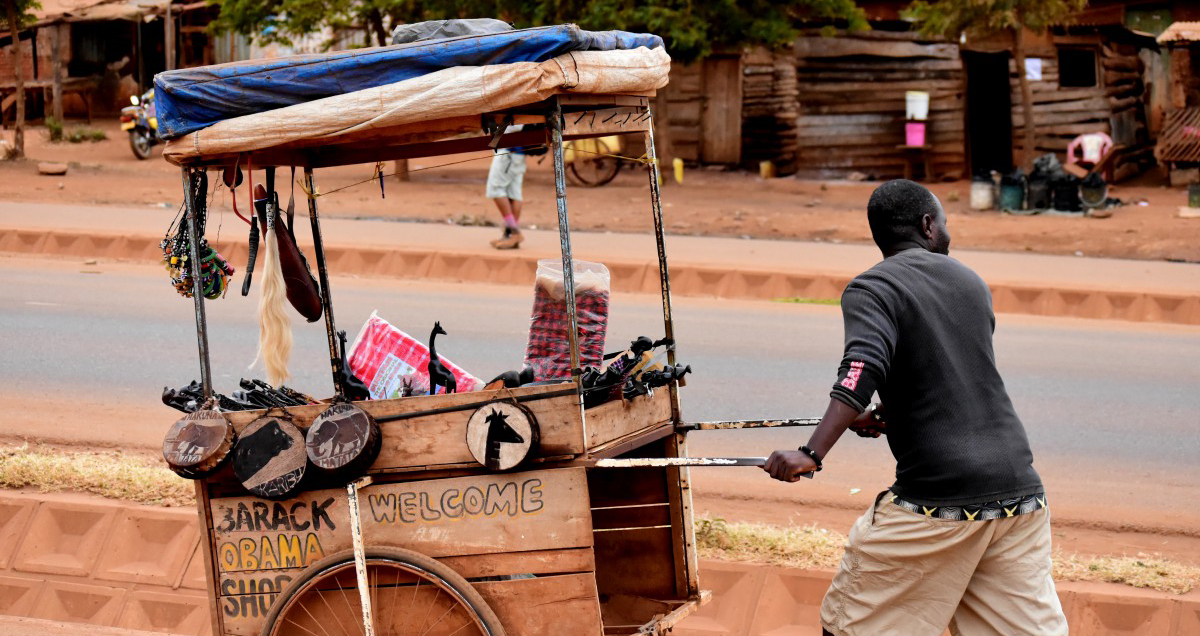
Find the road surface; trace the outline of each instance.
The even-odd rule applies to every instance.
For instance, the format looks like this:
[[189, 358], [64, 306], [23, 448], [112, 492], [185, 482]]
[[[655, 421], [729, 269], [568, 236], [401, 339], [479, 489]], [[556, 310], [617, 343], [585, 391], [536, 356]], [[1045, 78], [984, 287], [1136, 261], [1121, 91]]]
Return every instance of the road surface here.
[[[1061, 545], [1092, 552], [1160, 551], [1200, 559], [1200, 437], [1195, 433], [1200, 420], [1200, 327], [1001, 315], [996, 330], [997, 359], [1014, 402], [1025, 423], [1052, 502]], [[177, 413], [158, 402], [163, 386], [180, 386], [198, 377], [192, 302], [176, 295], [159, 267], [118, 263], [0, 256], [0, 327], [3, 331], [0, 372], [0, 436], [95, 446], [154, 449]], [[676, 298], [678, 357], [697, 371], [681, 393], [687, 421], [820, 415], [841, 353], [842, 328], [838, 307]], [[423, 340], [436, 319], [449, 334], [438, 339], [439, 352], [484, 379], [521, 365], [532, 299], [532, 289], [333, 277], [337, 323], [353, 337], [372, 310]], [[894, 466], [885, 442], [850, 436], [838, 443], [817, 480], [800, 484], [773, 483], [759, 469], [699, 469], [693, 472], [700, 510], [730, 517], [797, 523], [821, 522], [842, 532], [875, 493], [889, 485]], [[227, 298], [207, 304], [217, 391], [231, 392], [240, 377], [263, 377], [261, 369], [248, 370], [257, 344], [256, 293], [243, 299], [236, 284]], [[807, 430], [700, 432], [689, 437], [692, 455], [765, 455], [775, 448], [795, 448], [808, 438]], [[296, 318], [292, 387], [319, 396], [331, 394], [323, 322], [308, 324]], [[656, 296], [618, 294], [613, 297], [607, 349], [614, 350], [638, 335], [661, 336], [661, 315]]]

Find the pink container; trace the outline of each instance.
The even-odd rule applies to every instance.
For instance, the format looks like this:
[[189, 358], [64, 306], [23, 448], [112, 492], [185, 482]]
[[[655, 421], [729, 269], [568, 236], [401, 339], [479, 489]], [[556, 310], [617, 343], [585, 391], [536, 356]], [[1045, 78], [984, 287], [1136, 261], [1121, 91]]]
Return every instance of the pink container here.
[[905, 130], [906, 134], [906, 145], [914, 147], [924, 146], [926, 138], [926, 122], [917, 121], [906, 122]]

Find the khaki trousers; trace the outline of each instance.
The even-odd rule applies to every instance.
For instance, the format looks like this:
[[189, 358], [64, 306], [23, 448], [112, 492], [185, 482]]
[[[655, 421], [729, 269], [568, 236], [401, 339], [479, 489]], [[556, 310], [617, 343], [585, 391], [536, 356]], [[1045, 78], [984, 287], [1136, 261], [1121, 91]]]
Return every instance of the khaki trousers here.
[[1069, 631], [1052, 578], [1050, 519], [1048, 507], [1026, 515], [983, 521], [952, 521], [916, 514], [891, 503], [891, 492], [883, 492], [874, 504], [853, 526], [840, 567], [823, 602], [820, 613], [822, 626], [836, 636], [940, 636], [948, 626], [953, 636], [1065, 636]]

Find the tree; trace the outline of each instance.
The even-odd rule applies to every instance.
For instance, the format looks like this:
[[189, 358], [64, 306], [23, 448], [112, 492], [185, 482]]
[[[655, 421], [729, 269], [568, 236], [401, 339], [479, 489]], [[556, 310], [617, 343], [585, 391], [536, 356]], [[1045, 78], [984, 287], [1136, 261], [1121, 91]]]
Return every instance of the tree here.
[[[685, 63], [694, 62], [717, 50], [756, 45], [776, 47], [792, 43], [796, 35], [795, 25], [807, 20], [842, 21], [853, 31], [867, 28], [864, 12], [851, 0], [795, 0], [785, 3], [768, 0], [580, 0], [440, 0], [424, 3], [413, 0], [209, 0], [221, 6], [215, 29], [237, 31], [264, 42], [290, 43], [291, 38], [330, 27], [336, 31], [361, 30], [374, 37], [379, 45], [387, 45], [390, 32], [396, 25], [437, 19], [495, 17], [511, 23], [520, 28], [573, 22], [588, 30], [619, 30], [653, 33], [662, 36], [674, 61]], [[660, 161], [669, 162], [671, 153], [667, 124], [665, 91], [660, 91], [655, 106], [655, 129]]]
[[409, 0], [209, 0], [221, 8], [214, 29], [243, 33], [262, 43], [292, 43], [292, 39], [324, 29], [363, 31], [380, 46], [388, 44], [391, 30], [399, 24], [442, 19], [482, 17], [497, 17], [519, 28], [574, 22], [583, 28], [597, 30], [615, 29], [652, 32], [663, 37], [674, 59], [687, 63], [703, 57], [715, 49], [757, 44], [775, 46], [789, 43], [795, 37], [794, 23], [806, 19], [846, 20], [851, 28], [866, 28], [865, 15], [852, 0], [796, 0], [787, 4], [765, 0], [720, 0], [698, 3], [687, 0], [592, 0], [444, 0], [423, 3]]
[[[864, 12], [851, 0], [795, 0], [785, 3], [762, 0], [715, 0], [697, 3], [690, 0], [649, 0], [639, 3], [626, 0], [591, 0], [559, 2], [552, 0], [540, 0], [532, 6], [532, 24], [575, 22], [584, 28], [596, 30], [615, 29], [653, 33], [661, 36], [673, 61], [683, 63], [697, 62], [717, 50], [727, 50], [759, 45], [774, 48], [791, 44], [796, 38], [796, 25], [810, 20], [845, 21], [850, 30], [862, 30], [868, 28]], [[659, 92], [654, 104], [656, 149], [660, 163], [669, 165], [674, 155], [669, 130], [669, 103], [664, 89]]]
[[11, 47], [15, 79], [16, 115], [14, 129], [14, 140], [15, 158], [24, 157], [24, 121], [25, 111], [24, 74], [22, 48], [19, 35], [22, 26], [32, 20], [33, 16], [29, 15], [29, 11], [40, 8], [40, 4], [32, 0], [3, 0], [4, 14], [0, 17], [11, 33], [12, 43]]
[[971, 37], [981, 37], [1003, 32], [1011, 33], [1013, 40], [1013, 56], [1019, 81], [1024, 127], [1023, 146], [1024, 150], [1023, 165], [1030, 169], [1035, 153], [1035, 134], [1032, 92], [1025, 71], [1024, 31], [1028, 30], [1039, 34], [1043, 33], [1051, 26], [1068, 22], [1073, 14], [1087, 6], [1087, 0], [916, 0], [905, 13], [917, 22], [922, 33], [941, 36], [956, 41], [965, 34]]

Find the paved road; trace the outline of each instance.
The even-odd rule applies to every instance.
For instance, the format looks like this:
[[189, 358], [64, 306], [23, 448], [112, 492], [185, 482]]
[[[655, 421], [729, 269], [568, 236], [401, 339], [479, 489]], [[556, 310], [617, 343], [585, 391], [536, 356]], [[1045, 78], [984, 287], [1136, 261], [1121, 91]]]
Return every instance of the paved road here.
[[[999, 365], [1032, 440], [1038, 464], [1062, 517], [1102, 526], [1161, 529], [1200, 537], [1200, 516], [1190, 504], [1200, 500], [1200, 392], [1200, 328], [1001, 315], [995, 336]], [[191, 302], [174, 295], [160, 269], [141, 265], [0, 257], [0, 360], [0, 429], [6, 437], [30, 436], [79, 443], [155, 447], [175, 413], [157, 402], [163, 385], [179, 386], [198, 376]], [[698, 371], [683, 393], [684, 417], [690, 420], [820, 415], [841, 349], [841, 321], [837, 307], [678, 298], [676, 308], [680, 358]], [[440, 352], [483, 378], [521, 364], [532, 293], [519, 288], [418, 283], [392, 280], [333, 278], [338, 325], [353, 335], [372, 310], [421, 338], [437, 319], [450, 334], [438, 340]], [[757, 469], [713, 469], [696, 473], [697, 491], [710, 496], [811, 503], [859, 509], [869, 494], [886, 486], [894, 466], [883, 441], [849, 437], [837, 446], [821, 478], [802, 487], [771, 482]], [[218, 391], [233, 391], [240, 376], [262, 375], [248, 370], [256, 345], [255, 297], [242, 298], [235, 293], [208, 304]], [[804, 430], [766, 430], [694, 434], [691, 454], [766, 454], [775, 447], [794, 448], [808, 438]], [[323, 325], [297, 323], [293, 387], [318, 395], [329, 395]], [[661, 333], [659, 308], [651, 295], [616, 295], [607, 342], [610, 350], [638, 335]]]

